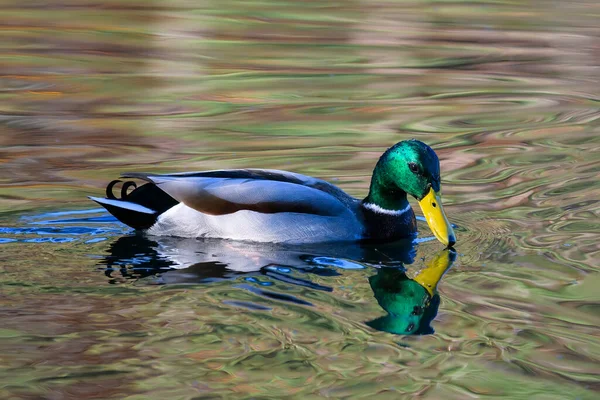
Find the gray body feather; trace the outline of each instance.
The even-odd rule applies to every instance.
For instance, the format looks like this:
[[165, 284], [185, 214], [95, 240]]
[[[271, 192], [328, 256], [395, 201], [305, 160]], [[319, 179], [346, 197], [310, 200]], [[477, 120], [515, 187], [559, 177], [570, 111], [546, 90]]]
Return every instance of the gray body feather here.
[[361, 217], [358, 211], [360, 202], [334, 186], [324, 181], [303, 175], [278, 170], [231, 170], [184, 174], [158, 175], [133, 173], [122, 175], [127, 178], [139, 178], [153, 183], [180, 203], [160, 215], [155, 223], [147, 232], [153, 235], [165, 235], [185, 237], [206, 237], [265, 242], [282, 242], [295, 243], [360, 240], [363, 236]]

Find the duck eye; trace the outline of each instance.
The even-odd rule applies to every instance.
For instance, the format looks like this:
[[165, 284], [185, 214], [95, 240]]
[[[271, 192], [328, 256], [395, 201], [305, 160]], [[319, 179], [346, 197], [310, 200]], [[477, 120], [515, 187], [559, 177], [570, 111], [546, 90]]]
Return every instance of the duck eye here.
[[411, 163], [408, 163], [409, 168], [413, 173], [417, 173], [419, 172], [419, 168], [417, 164], [413, 162], [409, 162]]

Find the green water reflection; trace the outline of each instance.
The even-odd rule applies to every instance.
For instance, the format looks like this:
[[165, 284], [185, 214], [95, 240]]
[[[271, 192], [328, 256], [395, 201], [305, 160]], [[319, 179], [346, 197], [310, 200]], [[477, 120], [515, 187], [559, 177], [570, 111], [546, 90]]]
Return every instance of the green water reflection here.
[[[348, 270], [378, 267], [377, 272], [368, 279], [375, 298], [387, 314], [366, 323], [371, 328], [397, 334], [430, 334], [434, 332], [430, 325], [436, 314], [439, 304], [437, 286], [445, 272], [451, 267], [456, 258], [455, 250], [447, 249], [438, 252], [412, 279], [408, 277], [404, 263], [414, 263], [415, 247], [410, 241], [378, 245], [343, 243], [337, 244], [316, 244], [311, 246], [251, 243], [235, 243], [225, 240], [205, 240], [153, 237], [149, 239], [141, 235], [121, 237], [110, 246], [110, 254], [102, 260], [103, 269], [111, 284], [131, 280], [138, 284], [162, 285], [207, 283], [222, 279], [235, 279], [243, 276], [244, 280], [263, 286], [270, 286], [276, 281], [328, 292], [332, 291], [332, 287], [320, 285], [298, 275], [315, 274], [321, 276], [335, 276], [340, 274], [336, 269]], [[308, 305], [312, 304], [298, 298], [238, 284], [256, 294], [282, 301]], [[254, 310], [271, 308], [251, 302], [230, 302], [226, 304]], [[272, 279], [263, 282], [257, 276]]]
[[[598, 303], [600, 130], [598, 2], [514, 1], [255, 1], [66, 1], [0, 2], [0, 398], [355, 398], [425, 398], [596, 399], [599, 381]], [[457, 258], [439, 286], [439, 307], [429, 335], [402, 335], [379, 331], [365, 324], [396, 312], [376, 283], [379, 275], [392, 275], [396, 285], [413, 285], [397, 270], [365, 265], [362, 258], [325, 253], [311, 269], [234, 271], [218, 263], [145, 275], [135, 268], [135, 243], [120, 242], [133, 253], [110, 260], [115, 244], [132, 233], [99, 210], [89, 211], [88, 195], [101, 195], [109, 179], [123, 171], [168, 172], [247, 167], [284, 169], [329, 180], [356, 197], [365, 196], [376, 159], [390, 145], [413, 136], [434, 147], [441, 161], [445, 209], [460, 238]], [[434, 242], [417, 242], [412, 264], [385, 249], [382, 263], [403, 262], [408, 278], [424, 269], [441, 248]], [[230, 265], [254, 266], [265, 258], [265, 250], [243, 255], [233, 242], [226, 254]], [[354, 270], [334, 264], [339, 260], [358, 262]], [[420, 222], [420, 240], [431, 234]], [[210, 277], [210, 269], [227, 276]]]
[[451, 267], [456, 257], [454, 250], [445, 249], [435, 255], [419, 273], [411, 280], [404, 271], [398, 269], [382, 268], [378, 270], [377, 274], [369, 278], [369, 283], [380, 306], [386, 311], [387, 315], [366, 323], [376, 329], [397, 334], [430, 334], [434, 332], [430, 325], [438, 310], [440, 300], [437, 291], [437, 286], [445, 272]]

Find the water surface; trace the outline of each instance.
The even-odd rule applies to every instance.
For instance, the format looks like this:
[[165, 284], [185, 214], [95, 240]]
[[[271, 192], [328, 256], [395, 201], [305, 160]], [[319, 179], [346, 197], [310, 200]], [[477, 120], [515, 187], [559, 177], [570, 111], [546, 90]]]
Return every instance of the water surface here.
[[[0, 1], [0, 348], [0, 397], [25, 399], [270, 398], [402, 398], [455, 399], [497, 397], [516, 399], [592, 399], [598, 396], [600, 347], [598, 329], [600, 154], [600, 39], [598, 2], [510, 1], [449, 2], [357, 1], [188, 1], [18, 2]], [[217, 242], [182, 241], [138, 236], [85, 198], [103, 194], [105, 185], [123, 171], [166, 172], [245, 167], [285, 169], [329, 180], [355, 196], [365, 196], [373, 166], [386, 147], [412, 137], [429, 143], [440, 155], [445, 209], [457, 232], [456, 258], [439, 283], [436, 308], [419, 329], [389, 315], [405, 315], [387, 301], [400, 289], [379, 282], [400, 282], [417, 294], [413, 279], [438, 257], [442, 248], [421, 221], [418, 241], [385, 248], [335, 247], [292, 249]]]

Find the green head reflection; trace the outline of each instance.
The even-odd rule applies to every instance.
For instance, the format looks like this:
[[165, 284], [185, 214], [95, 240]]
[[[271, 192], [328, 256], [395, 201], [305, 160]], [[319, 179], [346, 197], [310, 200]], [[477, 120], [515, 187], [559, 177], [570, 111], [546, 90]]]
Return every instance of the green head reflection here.
[[445, 249], [438, 253], [433, 259], [426, 263], [426, 267], [413, 278], [409, 278], [404, 270], [393, 268], [381, 268], [376, 275], [369, 277], [369, 283], [379, 304], [388, 314], [367, 323], [371, 328], [396, 334], [428, 334], [433, 333], [430, 323], [436, 315], [439, 305], [439, 296], [437, 292], [437, 286], [445, 272], [450, 268], [456, 257], [456, 252], [452, 249]]

